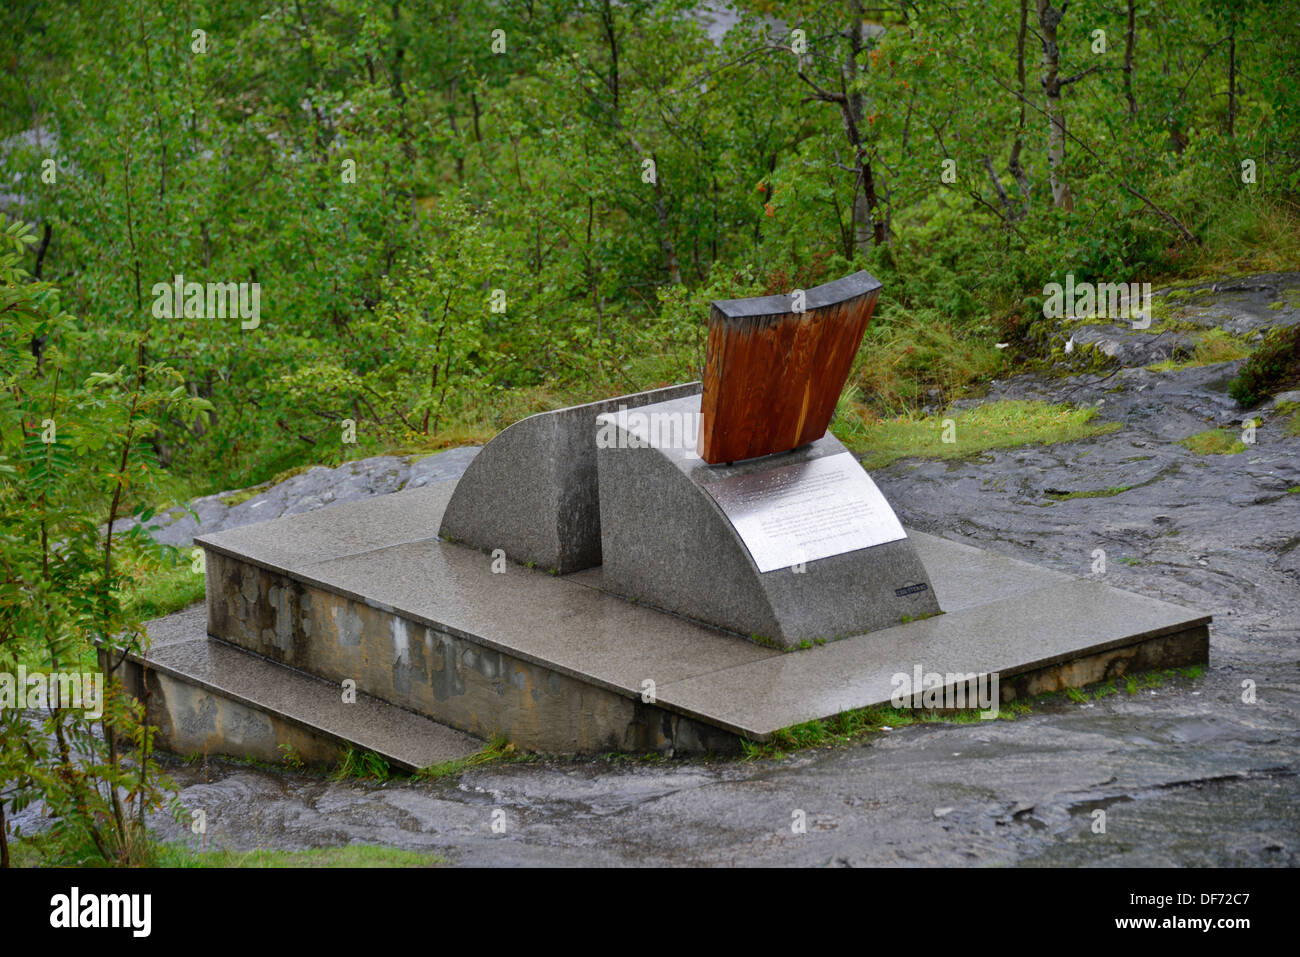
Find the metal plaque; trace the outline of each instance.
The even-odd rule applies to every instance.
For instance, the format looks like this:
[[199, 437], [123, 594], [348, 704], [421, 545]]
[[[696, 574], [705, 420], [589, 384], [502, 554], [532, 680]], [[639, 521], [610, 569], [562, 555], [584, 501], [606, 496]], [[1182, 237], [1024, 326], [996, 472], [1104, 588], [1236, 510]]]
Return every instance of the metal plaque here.
[[906, 533], [879, 488], [851, 454], [844, 452], [786, 466], [782, 466], [703, 484], [735, 528], [762, 573], [907, 538]]

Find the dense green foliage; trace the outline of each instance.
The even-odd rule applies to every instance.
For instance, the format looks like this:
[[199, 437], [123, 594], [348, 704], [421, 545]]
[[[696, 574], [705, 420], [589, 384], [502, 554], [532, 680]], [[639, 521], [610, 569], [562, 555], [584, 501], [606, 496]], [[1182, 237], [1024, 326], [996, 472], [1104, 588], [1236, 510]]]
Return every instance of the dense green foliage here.
[[[434, 444], [457, 425], [490, 429], [533, 404], [631, 389], [692, 375], [702, 362], [700, 332], [706, 300], [809, 285], [865, 265], [884, 279], [887, 298], [870, 346], [897, 341], [895, 322], [980, 349], [1013, 336], [1036, 314], [1035, 290], [1066, 273], [1111, 281], [1259, 252], [1300, 182], [1300, 24], [1283, 0], [1136, 2], [1130, 56], [1125, 4], [1070, 3], [1058, 29], [1065, 157], [1052, 169], [1037, 2], [862, 9], [861, 3], [753, 2], [721, 43], [710, 42], [693, 3], [601, 0], [272, 4], [124, 3], [7, 5], [3, 125], [9, 140], [2, 159], [21, 214], [43, 230], [28, 268], [61, 286], [66, 307], [92, 334], [77, 354], [76, 376], [117, 365], [140, 338], [216, 408], [210, 425], [169, 417], [153, 445], [161, 463], [210, 486], [243, 486], [305, 461], [345, 458], [343, 419], [355, 420], [360, 449]], [[206, 317], [155, 318], [153, 285], [186, 281], [261, 284], [261, 324]], [[914, 385], [896, 390], [867, 368], [858, 384], [893, 405], [911, 405], [920, 387], [953, 386], [907, 353], [890, 367]], [[1068, 204], [1053, 202], [1052, 176], [1068, 187]], [[1255, 183], [1242, 182], [1242, 160], [1255, 163]], [[786, 26], [804, 30], [801, 57]]]
[[1237, 375], [1229, 384], [1229, 392], [1243, 407], [1252, 407], [1277, 392], [1300, 385], [1300, 326], [1271, 329], [1259, 347], [1243, 365]]
[[[141, 650], [140, 618], [124, 603], [121, 553], [144, 550], [150, 509], [136, 509], [137, 524], [124, 534], [113, 527], [123, 519], [126, 489], [148, 489], [157, 467], [147, 443], [165, 416], [206, 415], [207, 402], [188, 395], [181, 373], [161, 363], [146, 363], [142, 344], [130, 363], [77, 381], [67, 358], [93, 335], [78, 328], [49, 283], [34, 282], [18, 264], [24, 249], [37, 240], [25, 225], [0, 218], [0, 304], [5, 320], [0, 329], [0, 645], [0, 680], [8, 684], [0, 713], [0, 855], [7, 864], [6, 817], [39, 797], [55, 822], [50, 838], [71, 863], [90, 855], [123, 863], [140, 861], [148, 850], [142, 827], [146, 811], [162, 806], [164, 785], [149, 759], [150, 730], [141, 723], [142, 706], [114, 681], [88, 701], [89, 681], [67, 699], [47, 690], [32, 698], [20, 666], [41, 674], [112, 675], [127, 653]], [[124, 766], [119, 750], [124, 741], [138, 753], [135, 768]], [[28, 708], [41, 717], [34, 723], [23, 716]]]
[[[845, 404], [863, 415], [933, 406], [1037, 347], [1044, 283], [1295, 267], [1300, 166], [1300, 23], [1289, 0], [1077, 0], [1059, 9], [1039, 0], [864, 6], [861, 0], [753, 0], [732, 11], [735, 27], [710, 37], [704, 5], [683, 0], [325, 0], [321, 3], [15, 0], [0, 11], [0, 168], [6, 184], [0, 320], [0, 671], [30, 660], [53, 667], [94, 656], [105, 669], [136, 645], [148, 602], [127, 596], [131, 567], [160, 567], [137, 531], [123, 541], [114, 523], [172, 495], [246, 486], [307, 463], [480, 439], [526, 411], [695, 377], [703, 361], [703, 324], [708, 300], [793, 290], [867, 267], [886, 284]], [[138, 860], [131, 820], [160, 799], [148, 761], [128, 772], [104, 728], [148, 746], [130, 700], [119, 696], [101, 724], [58, 710], [35, 732], [4, 711], [0, 812], [41, 795], [69, 833], [65, 844], [117, 860]], [[160, 573], [167, 592], [194, 594], [182, 565]], [[212, 284], [260, 297], [214, 301]], [[92, 743], [86, 757], [64, 745], [68, 734]]]

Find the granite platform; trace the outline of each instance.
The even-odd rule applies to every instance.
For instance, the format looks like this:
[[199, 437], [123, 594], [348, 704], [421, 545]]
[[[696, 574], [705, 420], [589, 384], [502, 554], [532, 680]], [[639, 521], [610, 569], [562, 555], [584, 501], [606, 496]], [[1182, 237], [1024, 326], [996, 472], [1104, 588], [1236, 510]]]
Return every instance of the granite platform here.
[[[522, 748], [553, 752], [734, 751], [742, 740], [763, 741], [787, 726], [891, 701], [895, 675], [921, 669], [941, 674], [999, 674], [1002, 698], [1082, 686], [1135, 671], [1206, 662], [1209, 615], [918, 532], [908, 532], [945, 613], [810, 647], [786, 652], [610, 593], [599, 566], [565, 576], [493, 561], [488, 554], [434, 536], [455, 483], [444, 483], [199, 537], [207, 562], [206, 618], [192, 609], [151, 624], [153, 643], [135, 680], [158, 673], [170, 686], [162, 698], [179, 702], [182, 686], [239, 709], [243, 723], [261, 721], [259, 738], [311, 733], [389, 754], [398, 765], [415, 767], [460, 755], [497, 734]], [[201, 731], [215, 754], [226, 732], [198, 720], [214, 706], [195, 699], [175, 712], [197, 728], [173, 745], [165, 728], [161, 746], [184, 751]], [[342, 681], [351, 679], [370, 711], [336, 703]], [[185, 722], [169, 714], [167, 727], [182, 730]]]

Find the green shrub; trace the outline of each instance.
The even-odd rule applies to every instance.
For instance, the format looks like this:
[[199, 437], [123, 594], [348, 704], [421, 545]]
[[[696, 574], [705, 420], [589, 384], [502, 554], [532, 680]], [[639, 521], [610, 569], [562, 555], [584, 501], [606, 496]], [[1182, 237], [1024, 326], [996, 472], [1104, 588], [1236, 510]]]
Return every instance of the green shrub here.
[[1263, 343], [1245, 364], [1229, 385], [1228, 392], [1244, 407], [1253, 407], [1273, 394], [1300, 383], [1300, 326], [1273, 329], [1266, 336]]
[[[205, 422], [211, 404], [188, 393], [175, 368], [151, 361], [148, 329], [104, 371], [74, 377], [69, 359], [80, 354], [85, 337], [76, 318], [61, 308], [59, 288], [33, 278], [19, 265], [24, 251], [37, 240], [29, 227], [0, 215], [0, 294], [5, 320], [0, 325], [0, 621], [0, 673], [15, 674], [21, 663], [38, 662], [51, 673], [75, 671], [101, 690], [90, 699], [55, 700], [43, 694], [27, 715], [15, 708], [0, 709], [0, 867], [9, 865], [8, 838], [12, 817], [39, 800], [52, 824], [44, 836], [50, 863], [149, 864], [154, 856], [145, 824], [148, 811], [162, 808], [173, 788], [151, 757], [154, 730], [145, 722], [144, 707], [116, 677], [125, 656], [141, 653], [146, 643], [140, 621], [153, 607], [197, 597], [188, 565], [149, 595], [138, 592], [134, 569], [147, 576], [160, 560], [146, 533], [154, 509], [128, 506], [132, 494], [159, 495], [157, 459], [150, 444], [167, 418]], [[138, 522], [125, 532], [121, 525], [132, 513]]]

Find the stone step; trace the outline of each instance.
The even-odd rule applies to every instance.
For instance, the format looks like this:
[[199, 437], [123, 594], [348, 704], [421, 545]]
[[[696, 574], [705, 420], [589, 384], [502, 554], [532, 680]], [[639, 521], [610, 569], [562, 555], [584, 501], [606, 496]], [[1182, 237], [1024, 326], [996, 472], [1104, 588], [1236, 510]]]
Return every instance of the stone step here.
[[341, 687], [208, 637], [204, 604], [147, 624], [149, 646], [145, 657], [131, 659], [124, 667], [126, 681], [148, 704], [149, 722], [159, 727], [162, 747], [180, 754], [215, 753], [282, 763], [290, 746], [306, 762], [332, 764], [348, 746], [375, 752], [392, 765], [409, 771], [472, 755], [484, 747], [484, 741], [364, 693], [357, 694], [354, 702], [344, 703]]
[[497, 574], [490, 554], [439, 540], [434, 533], [453, 487], [448, 483], [200, 537], [207, 557], [209, 632], [226, 642], [335, 683], [350, 678], [371, 695], [485, 739], [499, 733], [521, 748], [545, 751], [735, 750], [741, 738], [764, 740], [783, 727], [889, 701], [896, 673], [999, 673], [1017, 694], [1076, 687], [1134, 670], [1199, 663], [1208, 660], [1208, 615], [922, 533], [909, 532], [946, 614], [787, 653], [609, 594], [598, 567], [560, 577], [509, 563]]

